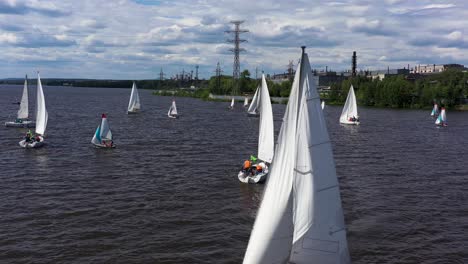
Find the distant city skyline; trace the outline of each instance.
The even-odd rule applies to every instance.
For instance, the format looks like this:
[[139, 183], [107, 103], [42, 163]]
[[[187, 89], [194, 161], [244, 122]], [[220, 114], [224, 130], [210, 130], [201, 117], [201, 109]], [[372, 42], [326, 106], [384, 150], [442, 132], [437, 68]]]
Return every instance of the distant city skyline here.
[[231, 20], [246, 20], [241, 26], [250, 31], [241, 36], [248, 41], [241, 46], [248, 51], [240, 54], [241, 71], [247, 68], [255, 78], [255, 68], [272, 74], [286, 72], [290, 59], [296, 63], [300, 55], [300, 45], [306, 45], [312, 68], [339, 71], [350, 70], [352, 52], [357, 51], [357, 69], [361, 70], [412, 67], [418, 64], [468, 64], [468, 42], [465, 18], [468, 14], [468, 3], [462, 0], [444, 1], [420, 1], [386, 0], [382, 1], [354, 0], [326, 2], [312, 1], [289, 1], [282, 3], [267, 0], [251, 1], [177, 0], [173, 1], [143, 0], [125, 0], [115, 1], [93, 0], [74, 1], [24, 0], [0, 0], [0, 78], [23, 77], [26, 73], [31, 77], [39, 69], [43, 78], [134, 79], [158, 79], [161, 67], [168, 78], [183, 71], [189, 72], [199, 65], [199, 78], [208, 78], [215, 74], [216, 65], [219, 61], [224, 74], [232, 73], [233, 55], [229, 50], [233, 46], [225, 41], [230, 37], [225, 31], [232, 29]]

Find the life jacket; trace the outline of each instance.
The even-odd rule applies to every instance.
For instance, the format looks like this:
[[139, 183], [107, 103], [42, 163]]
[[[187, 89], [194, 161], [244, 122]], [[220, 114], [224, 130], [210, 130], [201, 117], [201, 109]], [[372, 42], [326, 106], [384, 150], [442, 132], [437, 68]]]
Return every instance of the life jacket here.
[[245, 169], [249, 169], [251, 166], [251, 162], [249, 160], [245, 160], [247, 161], [244, 161], [244, 165], [243, 168]]
[[262, 171], [262, 166], [258, 165], [256, 165], [256, 170], [258, 171]]

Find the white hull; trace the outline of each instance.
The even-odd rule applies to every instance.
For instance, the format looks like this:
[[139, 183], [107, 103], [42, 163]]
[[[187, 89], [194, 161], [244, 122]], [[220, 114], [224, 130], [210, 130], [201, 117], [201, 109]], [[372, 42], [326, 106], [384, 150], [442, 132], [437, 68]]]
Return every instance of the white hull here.
[[44, 139], [41, 135], [40, 137], [39, 135], [40, 141], [26, 142], [26, 140], [24, 139], [19, 142], [19, 145], [24, 148], [37, 148], [42, 147], [45, 143], [44, 144]]
[[140, 110], [138, 109], [130, 111], [126, 112], [129, 114], [135, 114], [140, 112]]
[[251, 112], [247, 112], [247, 116], [252, 117], [259, 117], [260, 115], [260, 113]]
[[[262, 162], [262, 163], [259, 164], [262, 166], [262, 172], [257, 174], [251, 175], [246, 175], [243, 171], [239, 171], [238, 176], [239, 181], [243, 182], [244, 183], [256, 184], [259, 183], [264, 183], [266, 179], [269, 172], [268, 167], [267, 165]], [[254, 164], [253, 167], [254, 167], [258, 164]]]
[[30, 128], [35, 127], [35, 122], [33, 121], [24, 121], [20, 123], [18, 122], [11, 121], [9, 122], [5, 122], [5, 126], [8, 127], [25, 128]]
[[361, 123], [358, 121], [340, 121], [341, 124], [355, 125], [359, 125]]
[[259, 174], [246, 176], [244, 172], [240, 171], [239, 172], [238, 177], [239, 181], [240, 181], [244, 183], [256, 184], [265, 182], [266, 178], [267, 178], [268, 172], [263, 172]]
[[169, 118], [176, 119], [180, 117], [177, 115], [168, 115]]

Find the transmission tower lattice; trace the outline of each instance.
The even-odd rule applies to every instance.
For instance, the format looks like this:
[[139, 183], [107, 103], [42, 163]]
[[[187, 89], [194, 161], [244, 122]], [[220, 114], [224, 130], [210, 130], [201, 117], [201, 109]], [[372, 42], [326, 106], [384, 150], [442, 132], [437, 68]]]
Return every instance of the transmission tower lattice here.
[[228, 30], [224, 32], [229, 33], [233, 33], [234, 35], [234, 39], [228, 39], [227, 42], [230, 43], [234, 43], [234, 48], [230, 49], [230, 51], [234, 53], [233, 76], [234, 86], [233, 84], [232, 94], [235, 95], [239, 93], [239, 85], [240, 67], [239, 54], [241, 51], [245, 51], [245, 49], [239, 47], [241, 42], [245, 42], [248, 40], [242, 39], [240, 38], [240, 34], [243, 33], [250, 32], [247, 30], [242, 30], [241, 31], [240, 26], [244, 21], [242, 21], [238, 20], [229, 22], [235, 26], [234, 30]]

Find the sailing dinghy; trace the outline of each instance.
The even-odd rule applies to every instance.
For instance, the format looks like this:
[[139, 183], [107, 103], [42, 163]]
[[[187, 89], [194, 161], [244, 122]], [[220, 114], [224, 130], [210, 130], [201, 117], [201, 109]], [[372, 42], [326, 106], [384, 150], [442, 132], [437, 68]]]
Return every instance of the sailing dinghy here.
[[267, 163], [271, 163], [274, 153], [274, 128], [272, 108], [271, 102], [267, 85], [264, 74], [262, 74], [262, 83], [259, 94], [259, 111], [260, 115], [259, 126], [258, 157], [262, 162], [253, 165], [254, 168], [257, 168], [257, 164], [262, 171], [255, 170], [253, 174], [249, 171], [241, 170], [238, 174], [238, 179], [244, 183], [261, 183], [265, 181], [269, 172]]
[[351, 85], [350, 89], [349, 90], [347, 98], [340, 117], [340, 123], [345, 124], [359, 125], [359, 118], [357, 110], [357, 104], [353, 86]]
[[177, 118], [179, 117], [178, 114], [176, 105], [175, 100], [173, 100], [168, 112], [168, 117], [171, 118]]
[[19, 145], [24, 148], [38, 148], [44, 146], [44, 137], [48, 119], [48, 114], [45, 103], [45, 99], [41, 82], [39, 73], [38, 72], [37, 89], [36, 115], [36, 122], [35, 131], [36, 135], [30, 135], [29, 132], [25, 138], [19, 142]]
[[336, 175], [331, 143], [327, 130], [323, 112], [320, 108], [320, 99], [313, 78], [308, 58], [303, 49], [301, 62], [296, 72], [273, 160], [269, 176], [244, 258], [243, 264], [292, 263], [298, 264], [309, 263], [331, 263], [336, 264], [350, 263], [343, 212], [340, 196], [339, 183]]
[[135, 82], [133, 82], [131, 94], [128, 107], [128, 114], [135, 113], [139, 112], [141, 109], [141, 107], [139, 95]]
[[248, 107], [249, 106], [248, 97], [245, 97], [244, 102], [244, 107]]
[[259, 91], [261, 87], [260, 85], [256, 90], [250, 105], [247, 111], [248, 116], [259, 116], [259, 110], [258, 112], [259, 104]]
[[433, 109], [431, 113], [431, 117], [437, 117], [439, 114], [438, 106], [435, 102]]
[[233, 96], [231, 102], [231, 103], [229, 107], [227, 107], [231, 110], [235, 109], [234, 108], [235, 100]]
[[324, 109], [325, 105], [325, 101], [322, 101], [321, 104], [322, 111]]
[[26, 75], [23, 90], [22, 98], [20, 104], [19, 102], [20, 107], [17, 113], [17, 117], [15, 121], [13, 121], [5, 122], [5, 126], [8, 127], [35, 127], [35, 122], [30, 120], [28, 120], [29, 114], [29, 110], [28, 103], [29, 105], [28, 94], [28, 90], [27, 77]]
[[444, 107], [443, 108], [442, 106], [441, 111], [435, 122], [436, 125], [439, 126], [445, 127], [448, 126], [446, 116], [446, 111]]
[[91, 141], [91, 142], [95, 147], [100, 148], [114, 148], [115, 146], [113, 142], [113, 137], [108, 123], [106, 114], [102, 114], [102, 118], [101, 123], [97, 128]]

